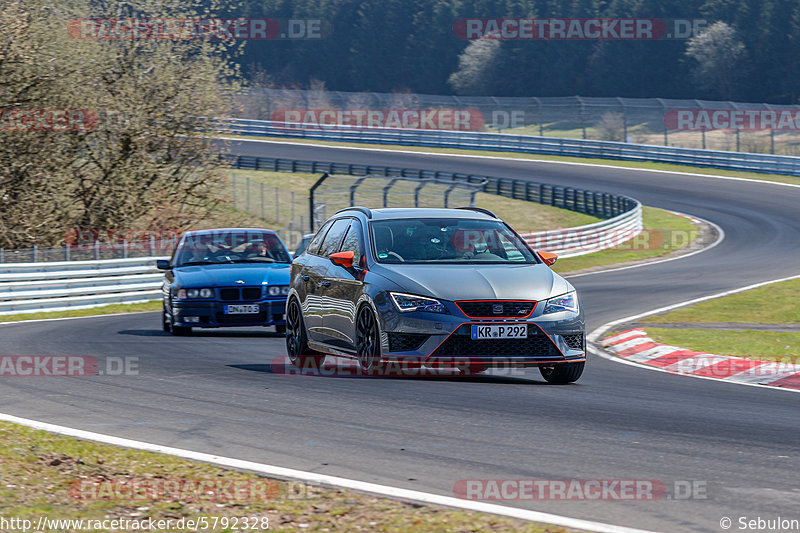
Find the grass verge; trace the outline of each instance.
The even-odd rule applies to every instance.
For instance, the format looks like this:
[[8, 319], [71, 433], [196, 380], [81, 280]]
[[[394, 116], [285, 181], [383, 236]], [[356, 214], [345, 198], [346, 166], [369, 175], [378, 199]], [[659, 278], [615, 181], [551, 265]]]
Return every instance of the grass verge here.
[[[262, 526], [268, 518], [269, 526], [254, 529], [276, 531], [404, 531], [413, 530], [451, 532], [472, 531], [522, 531], [534, 533], [553, 533], [570, 531], [561, 527], [531, 523], [486, 514], [405, 503], [350, 491], [312, 487], [299, 483], [272, 481], [254, 474], [229, 470], [166, 455], [114, 447], [48, 433], [9, 423], [0, 423], [0, 463], [2, 467], [1, 509], [4, 517], [32, 520], [35, 525], [43, 515], [49, 519], [81, 519], [88, 520], [121, 519], [142, 521], [168, 519], [174, 524], [179, 520], [205, 517], [210, 524], [216, 518], [219, 524], [246, 517]], [[130, 496], [132, 486], [139, 486], [134, 498]], [[237, 529], [219, 526], [223, 532]], [[201, 490], [199, 482], [207, 482]]]
[[688, 219], [661, 209], [643, 206], [643, 224], [645, 231], [641, 236], [625, 242], [614, 248], [578, 257], [559, 259], [553, 269], [562, 274], [570, 274], [593, 270], [614, 265], [623, 265], [665, 257], [677, 252], [693, 243], [700, 235], [700, 229]]
[[796, 304], [800, 298], [800, 279], [769, 285], [732, 295], [703, 302], [664, 314], [651, 316], [640, 321], [646, 323], [722, 322], [727, 323], [786, 323], [800, 323], [800, 307]]
[[33, 320], [62, 318], [81, 317], [108, 314], [139, 312], [160, 311], [162, 307], [161, 299], [142, 303], [126, 304], [114, 304], [98, 307], [55, 312], [47, 312], [23, 314], [5, 315], [0, 314], [0, 322], [13, 322]]
[[[800, 177], [775, 174], [765, 174], [663, 163], [628, 161], [609, 159], [571, 157], [507, 152], [409, 146], [353, 143], [276, 137], [269, 141], [338, 146], [357, 147], [367, 149], [378, 149], [421, 152], [430, 153], [447, 153], [482, 156], [490, 156], [545, 161], [559, 161], [588, 164], [608, 165], [636, 169], [645, 169], [684, 173], [697, 173], [715, 176], [734, 177], [794, 184], [800, 184]], [[235, 137], [231, 136], [232, 139], [266, 140], [266, 137], [247, 136]]]
[[795, 363], [800, 355], [800, 333], [744, 330], [724, 330], [685, 328], [659, 328], [657, 324], [678, 323], [779, 324], [800, 324], [800, 308], [796, 305], [800, 295], [800, 280], [791, 280], [700, 303], [664, 314], [651, 316], [639, 321], [645, 324], [648, 335], [658, 342], [702, 352], [766, 360], [784, 360], [791, 357]]
[[800, 355], [800, 333], [790, 332], [774, 332], [743, 330], [684, 329], [649, 327], [645, 328], [648, 335], [657, 342], [699, 352], [763, 360], [780, 361], [797, 363]]

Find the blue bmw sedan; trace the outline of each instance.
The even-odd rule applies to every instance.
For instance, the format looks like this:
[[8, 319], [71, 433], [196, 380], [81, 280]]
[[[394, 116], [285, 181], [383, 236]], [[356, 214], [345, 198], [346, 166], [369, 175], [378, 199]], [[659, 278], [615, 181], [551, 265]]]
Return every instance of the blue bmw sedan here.
[[162, 290], [163, 303], [162, 324], [163, 330], [174, 335], [188, 335], [193, 327], [208, 328], [239, 326], [274, 326], [278, 333], [286, 332], [284, 314], [289, 285], [291, 258], [282, 240], [271, 230], [255, 228], [230, 228], [186, 232], [177, 245], [170, 260], [158, 260], [157, 267], [166, 272]]

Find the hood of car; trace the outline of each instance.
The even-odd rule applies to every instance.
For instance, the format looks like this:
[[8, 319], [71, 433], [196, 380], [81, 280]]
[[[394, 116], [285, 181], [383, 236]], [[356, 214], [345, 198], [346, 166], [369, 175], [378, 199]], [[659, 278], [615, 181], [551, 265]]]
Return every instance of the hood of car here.
[[176, 284], [181, 287], [198, 288], [203, 287], [281, 285], [289, 285], [289, 279], [291, 265], [283, 263], [269, 264], [239, 263], [231, 264], [194, 265], [174, 269]]
[[480, 299], [518, 299], [539, 301], [574, 290], [568, 282], [544, 264], [504, 265], [450, 265], [442, 264], [394, 265], [380, 264], [373, 270], [397, 284], [400, 291], [452, 301]]

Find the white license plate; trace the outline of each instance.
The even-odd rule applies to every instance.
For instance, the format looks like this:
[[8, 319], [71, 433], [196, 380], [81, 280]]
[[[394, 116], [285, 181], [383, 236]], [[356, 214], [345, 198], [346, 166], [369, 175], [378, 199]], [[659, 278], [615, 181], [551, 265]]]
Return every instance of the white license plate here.
[[248, 304], [244, 305], [226, 305], [224, 311], [225, 314], [258, 314], [260, 311], [260, 306], [256, 304]]
[[508, 339], [519, 338], [524, 339], [528, 337], [526, 324], [505, 324], [503, 325], [472, 325], [471, 334], [471, 339]]

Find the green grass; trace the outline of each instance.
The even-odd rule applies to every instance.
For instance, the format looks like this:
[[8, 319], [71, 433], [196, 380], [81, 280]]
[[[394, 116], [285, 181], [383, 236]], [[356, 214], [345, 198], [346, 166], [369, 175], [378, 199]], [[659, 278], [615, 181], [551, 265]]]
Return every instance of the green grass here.
[[[626, 161], [608, 159], [556, 156], [510, 152], [503, 152], [425, 147], [353, 143], [276, 137], [268, 140], [276, 142], [288, 142], [340, 146], [346, 146], [373, 149], [400, 150], [430, 153], [448, 153], [468, 155], [489, 156], [546, 161], [559, 161], [589, 164], [608, 165], [636, 169], [647, 169], [671, 172], [696, 173], [715, 176], [734, 177], [794, 184], [800, 184], [800, 177], [775, 174], [765, 174], [672, 164], [665, 163]], [[265, 137], [246, 136], [234, 137], [230, 138], [239, 138], [265, 141]]]
[[[1, 422], [0, 427], [0, 467], [3, 473], [0, 488], [0, 508], [4, 517], [32, 520], [35, 525], [41, 515], [51, 519], [172, 519], [207, 517], [212, 519], [252, 517], [269, 518], [269, 531], [348, 531], [359, 530], [385, 532], [410, 530], [448, 532], [475, 531], [523, 531], [533, 533], [553, 533], [570, 531], [560, 527], [531, 523], [485, 514], [405, 503], [350, 491], [313, 487], [298, 483], [269, 480], [260, 476], [159, 454], [115, 447], [52, 434], [9, 423]], [[95, 498], [96, 492], [80, 484], [82, 480], [102, 480], [102, 487], [123, 486], [119, 483], [140, 480], [167, 482], [183, 487], [184, 492], [171, 495], [159, 491], [155, 498], [141, 490], [137, 499], [121, 498], [112, 491], [106, 491], [107, 499]], [[222, 492], [213, 498], [203, 492], [189, 489], [188, 481], [215, 482], [217, 487], [236, 482], [235, 486], [260, 488], [265, 497], [252, 497], [246, 492]], [[232, 531], [218, 525], [219, 531]]]
[[668, 255], [688, 245], [699, 236], [699, 229], [685, 217], [679, 216], [664, 210], [650, 207], [643, 207], [643, 224], [646, 231], [642, 236], [621, 244], [617, 247], [602, 251], [572, 258], [559, 259], [554, 266], [554, 270], [560, 273], [570, 273], [582, 270], [654, 259]]
[[0, 314], [0, 322], [10, 322], [34, 320], [91, 316], [109, 314], [139, 312], [160, 311], [162, 307], [161, 299], [148, 302], [131, 304], [114, 304], [93, 308], [54, 312], [45, 312], [24, 314], [4, 315]]
[[725, 297], [707, 301], [661, 315], [656, 315], [645, 318], [640, 322], [653, 323], [714, 322], [741, 323], [800, 323], [800, 279], [770, 285]]
[[763, 360], [783, 361], [789, 363], [798, 363], [800, 354], [800, 333], [790, 332], [770, 332], [746, 330], [737, 330], [681, 329], [651, 327], [647, 326], [646, 333], [657, 342], [695, 351], [721, 355], [733, 356]]

